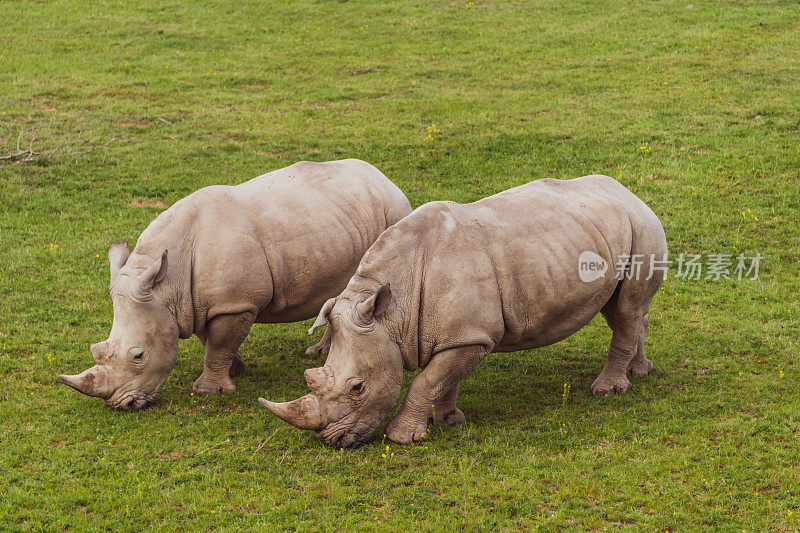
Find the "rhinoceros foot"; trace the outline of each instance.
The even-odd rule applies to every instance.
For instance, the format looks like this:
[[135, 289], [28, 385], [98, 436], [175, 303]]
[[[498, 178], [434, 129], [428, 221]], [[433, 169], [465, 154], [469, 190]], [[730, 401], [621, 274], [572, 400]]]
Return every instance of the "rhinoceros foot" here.
[[331, 345], [331, 331], [328, 327], [320, 341], [307, 349], [305, 353], [307, 355], [317, 355], [323, 353], [328, 353], [330, 349]]
[[221, 377], [217, 376], [210, 376], [204, 371], [194, 384], [193, 389], [195, 393], [202, 394], [233, 393], [236, 389], [236, 388], [229, 376], [225, 376]]
[[627, 377], [623, 375], [615, 376], [605, 376], [602, 374], [592, 383], [591, 390], [592, 394], [600, 396], [604, 396], [615, 393], [624, 393], [629, 391], [633, 387]]
[[305, 352], [306, 355], [316, 355], [324, 353], [329, 351], [330, 347], [330, 343], [323, 343], [321, 340], [320, 342], [309, 347], [307, 349]]
[[464, 422], [465, 420], [465, 416], [461, 410], [457, 408], [455, 408], [447, 412], [441, 414], [437, 412], [433, 423], [438, 426], [455, 426]]
[[627, 369], [627, 373], [636, 377], [644, 377], [648, 375], [653, 368], [653, 363], [642, 354], [641, 358], [637, 357], [632, 360]]
[[387, 425], [385, 429], [386, 436], [392, 441], [399, 444], [407, 444], [420, 441], [426, 438], [427, 434], [427, 421], [422, 422], [404, 423], [396, 418], [393, 418]]

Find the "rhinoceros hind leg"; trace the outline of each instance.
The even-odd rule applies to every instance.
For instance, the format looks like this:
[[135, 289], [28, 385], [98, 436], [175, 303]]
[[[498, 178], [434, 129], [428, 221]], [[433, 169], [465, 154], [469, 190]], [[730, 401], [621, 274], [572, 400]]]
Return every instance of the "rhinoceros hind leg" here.
[[644, 340], [648, 322], [647, 316], [643, 316], [643, 325], [644, 332], [640, 335], [636, 354], [629, 364], [628, 366], [627, 373], [636, 377], [646, 377], [652, 369], [654, 365], [646, 356], [644, 352]]
[[604, 315], [612, 329], [612, 338], [605, 364], [600, 374], [592, 384], [591, 391], [594, 395], [604, 396], [610, 394], [628, 392], [632, 386], [627, 376], [629, 366], [637, 352], [640, 328], [635, 324], [641, 324], [641, 320], [634, 320], [630, 322], [621, 320], [612, 313], [604, 311]]
[[305, 355], [316, 355], [329, 352], [331, 344], [331, 337], [330, 328], [328, 327], [325, 332], [323, 336], [319, 342], [311, 346], [306, 350]]
[[644, 339], [648, 323], [646, 315], [653, 297], [661, 281], [654, 276], [651, 280], [627, 278], [621, 281], [614, 295], [601, 311], [612, 331], [612, 338], [606, 362], [600, 374], [591, 386], [592, 394], [603, 396], [614, 393], [623, 393], [629, 391], [632, 386], [626, 375], [631, 374], [640, 377], [647, 375], [653, 366], [644, 353]]
[[653, 369], [653, 363], [645, 356], [644, 343], [648, 322], [647, 314], [650, 309], [652, 301], [664, 278], [663, 262], [667, 260], [667, 250], [663, 230], [656, 220], [635, 219], [633, 223], [631, 258], [642, 257], [644, 261], [635, 269], [632, 262], [619, 284], [614, 294], [601, 311], [613, 333], [611, 345], [606, 363], [601, 373], [592, 385], [592, 392], [601, 395], [629, 390], [631, 386], [627, 378], [628, 373], [641, 378], [646, 375]]

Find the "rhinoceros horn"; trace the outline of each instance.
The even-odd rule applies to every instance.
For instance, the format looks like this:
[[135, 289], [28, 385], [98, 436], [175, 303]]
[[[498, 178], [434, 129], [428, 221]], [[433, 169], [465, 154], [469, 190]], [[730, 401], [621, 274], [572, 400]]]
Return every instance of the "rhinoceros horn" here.
[[57, 375], [58, 379], [78, 391], [88, 396], [104, 398], [108, 396], [107, 385], [107, 375], [103, 367], [96, 365], [79, 374], [75, 375]]
[[125, 264], [130, 255], [130, 250], [129, 252], [127, 241], [114, 243], [109, 249], [108, 256], [110, 267], [110, 276], [113, 278]]
[[317, 397], [313, 394], [308, 394], [300, 398], [289, 402], [279, 403], [272, 402], [263, 398], [259, 398], [259, 403], [271, 412], [288, 423], [300, 429], [316, 431], [322, 429], [325, 425], [325, 421], [321, 411]]

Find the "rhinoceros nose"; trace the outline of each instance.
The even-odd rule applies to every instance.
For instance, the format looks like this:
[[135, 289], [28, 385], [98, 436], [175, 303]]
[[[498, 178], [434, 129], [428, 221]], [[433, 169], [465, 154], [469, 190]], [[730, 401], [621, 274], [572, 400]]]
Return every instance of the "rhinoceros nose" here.
[[99, 363], [106, 359], [107, 355], [108, 341], [104, 341], [102, 342], [93, 344], [90, 346], [90, 350], [93, 355], [94, 359]]

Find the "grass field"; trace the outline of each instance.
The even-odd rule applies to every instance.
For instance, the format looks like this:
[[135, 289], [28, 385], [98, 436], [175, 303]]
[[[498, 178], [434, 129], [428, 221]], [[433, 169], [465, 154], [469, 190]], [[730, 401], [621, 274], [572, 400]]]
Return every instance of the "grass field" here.
[[[21, 148], [45, 154], [0, 160], [0, 530], [316, 530], [320, 529], [435, 530], [790, 530], [800, 530], [798, 315], [800, 243], [800, 7], [795, 1], [666, 1], [374, 2], [363, 0], [278, 2], [0, 1], [0, 156], [14, 154], [22, 130]], [[329, 160], [347, 157], [371, 161], [406, 192], [414, 207], [435, 199], [470, 201], [542, 177], [570, 178], [597, 172], [616, 177], [649, 204], [665, 224], [671, 254], [762, 254], [760, 280], [685, 280], [669, 276], [651, 310], [647, 350], [657, 369], [624, 396], [595, 399], [588, 391], [604, 360], [611, 334], [600, 318], [567, 341], [531, 352], [490, 355], [463, 384], [459, 402], [468, 419], [464, 426], [436, 431], [420, 445], [398, 446], [377, 440], [351, 452], [325, 448], [313, 434], [292, 429], [256, 404], [258, 395], [287, 400], [307, 391], [302, 372], [325, 358], [303, 359], [308, 324], [256, 325], [242, 349], [248, 367], [230, 397], [199, 397], [190, 393], [203, 364], [198, 340], [181, 341], [178, 364], [152, 409], [120, 414], [55, 382], [55, 374], [80, 371], [92, 364], [88, 344], [106, 339], [112, 319], [106, 252], [111, 242], [135, 238], [161, 210], [207, 184], [235, 184], [299, 160]]]

